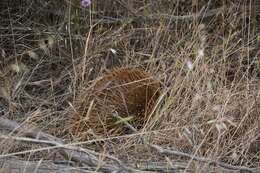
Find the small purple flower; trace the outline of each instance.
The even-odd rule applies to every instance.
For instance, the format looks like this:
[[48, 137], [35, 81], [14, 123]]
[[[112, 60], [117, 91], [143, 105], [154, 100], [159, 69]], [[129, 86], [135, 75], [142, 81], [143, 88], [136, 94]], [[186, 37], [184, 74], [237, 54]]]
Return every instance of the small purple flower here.
[[86, 7], [90, 5], [91, 4], [91, 0], [81, 0], [81, 6]]

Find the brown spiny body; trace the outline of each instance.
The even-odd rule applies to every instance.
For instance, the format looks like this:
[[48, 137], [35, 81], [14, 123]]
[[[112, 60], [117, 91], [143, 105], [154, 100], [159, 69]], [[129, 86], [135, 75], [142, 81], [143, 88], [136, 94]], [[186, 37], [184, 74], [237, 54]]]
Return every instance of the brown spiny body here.
[[115, 122], [120, 121], [112, 115], [116, 114], [124, 119], [125, 117], [132, 126], [138, 129], [144, 125], [148, 118], [159, 96], [160, 83], [151, 77], [151, 75], [139, 69], [133, 68], [122, 68], [120, 69], [116, 69], [106, 73], [99, 79], [87, 90], [80, 92], [78, 98], [74, 103], [74, 107], [75, 109], [71, 116], [70, 127], [71, 133], [76, 137], [83, 139], [85, 139], [91, 136], [88, 132], [91, 130], [92, 134], [99, 136], [105, 136], [116, 135], [125, 133], [126, 128], [124, 124]]

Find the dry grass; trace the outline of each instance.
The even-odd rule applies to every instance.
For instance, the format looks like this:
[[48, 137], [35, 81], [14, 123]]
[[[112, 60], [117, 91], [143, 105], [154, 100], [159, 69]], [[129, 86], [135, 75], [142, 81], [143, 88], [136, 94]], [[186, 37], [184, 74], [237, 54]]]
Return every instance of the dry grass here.
[[[93, 143], [81, 140], [85, 145], [111, 154], [129, 163], [139, 163], [147, 161], [153, 161], [186, 160], [181, 157], [162, 157], [149, 149], [140, 142], [141, 137], [147, 138], [151, 144], [156, 144], [165, 148], [169, 147], [189, 154], [222, 161], [234, 165], [250, 167], [260, 167], [260, 115], [260, 72], [259, 43], [259, 14], [255, 13], [254, 1], [175, 1], [153, 1], [93, 0], [91, 7], [84, 9], [79, 6], [79, 1], [61, 1], [25, 1], [21, 4], [12, 2], [0, 1], [0, 65], [1, 69], [0, 78], [0, 103], [1, 115], [19, 122], [36, 126], [44, 131], [71, 142], [68, 120], [68, 111], [78, 98], [82, 88], [94, 81], [106, 71], [119, 67], [142, 68], [162, 83], [161, 95], [155, 106], [152, 119], [136, 132], [132, 134], [121, 134], [115, 137], [109, 136], [96, 138], [102, 145], [98, 147]], [[20, 150], [15, 148], [5, 148], [4, 153]], [[193, 12], [200, 15], [191, 15]]]

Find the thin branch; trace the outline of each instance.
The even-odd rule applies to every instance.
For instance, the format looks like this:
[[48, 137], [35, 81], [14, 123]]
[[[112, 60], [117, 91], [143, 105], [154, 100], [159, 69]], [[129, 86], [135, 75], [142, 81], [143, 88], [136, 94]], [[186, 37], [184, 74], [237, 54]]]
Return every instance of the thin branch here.
[[247, 171], [252, 173], [254, 172], [256, 173], [257, 170], [242, 166], [234, 166], [229, 164], [223, 163], [225, 162], [216, 161], [212, 159], [197, 156], [188, 154], [183, 152], [177, 151], [175, 150], [165, 149], [159, 146], [150, 144], [148, 145], [153, 148], [159, 152], [160, 154], [171, 155], [175, 155], [185, 157], [187, 157], [193, 160], [202, 162], [206, 162], [210, 164], [214, 164], [222, 167], [227, 169], [234, 170]]
[[[111, 156], [105, 155], [105, 158], [109, 159], [109, 160], [114, 162], [118, 165], [114, 165], [103, 163], [100, 165], [100, 161], [96, 156], [100, 155], [100, 153], [95, 152], [91, 150], [80, 148], [82, 147], [77, 147], [71, 146], [68, 144], [64, 144], [62, 140], [58, 138], [48, 134], [41, 132], [39, 129], [35, 128], [29, 128], [24, 126], [24, 127], [13, 121], [3, 118], [0, 117], [0, 128], [2, 128], [17, 133], [22, 132], [23, 136], [35, 138], [31, 141], [47, 144], [53, 147], [47, 147], [43, 149], [35, 149], [31, 151], [27, 151], [29, 152], [33, 152], [45, 150], [46, 148], [51, 149], [58, 148], [61, 155], [66, 159], [71, 159], [71, 160], [84, 166], [85, 165], [92, 167], [100, 166], [100, 169], [101, 170], [106, 172], [119, 171], [119, 172], [130, 171], [138, 173], [144, 172], [142, 171], [136, 170], [132, 168], [130, 168], [124, 165], [121, 161], [116, 158]], [[1, 158], [13, 156], [14, 154], [10, 153], [9, 154], [3, 155], [0, 156]], [[21, 154], [26, 152], [17, 152], [19, 153], [14, 153], [17, 154]], [[24, 139], [22, 140], [30, 140], [28, 139], [22, 138]]]
[[[6, 172], [17, 172], [36, 173], [34, 172], [41, 173], [48, 172], [67, 173], [89, 173], [94, 171], [89, 171], [62, 164], [55, 164], [51, 162], [47, 161], [40, 162], [30, 161], [22, 161], [15, 157], [12, 157], [8, 159], [0, 159], [1, 171]], [[98, 173], [100, 172], [95, 172]]]
[[167, 18], [175, 20], [193, 20], [195, 18], [204, 18], [208, 17], [213, 16], [223, 11], [223, 9], [225, 8], [221, 7], [219, 8], [218, 8], [210, 10], [204, 14], [204, 13], [199, 12], [197, 13], [193, 13], [189, 15], [185, 15], [179, 16], [168, 14], [153, 14], [148, 16], [148, 18], [153, 19], [163, 18]]
[[[247, 171], [251, 173], [255, 173], [258, 171], [255, 169], [242, 166], [234, 166], [229, 164], [223, 163], [225, 162], [215, 161], [215, 160], [203, 157], [201, 157], [178, 151], [175, 150], [165, 149], [157, 145], [155, 145], [148, 143], [143, 137], [142, 140], [145, 144], [154, 149], [161, 154], [168, 155], [175, 155], [183, 157], [187, 157], [195, 161], [206, 162], [210, 164], [214, 164], [226, 169], [232, 170]], [[137, 131], [132, 125], [125, 121], [122, 122], [127, 126], [125, 127], [127, 127], [134, 132], [138, 132]], [[115, 114], [114, 116], [119, 119], [121, 120], [123, 119], [119, 116]]]

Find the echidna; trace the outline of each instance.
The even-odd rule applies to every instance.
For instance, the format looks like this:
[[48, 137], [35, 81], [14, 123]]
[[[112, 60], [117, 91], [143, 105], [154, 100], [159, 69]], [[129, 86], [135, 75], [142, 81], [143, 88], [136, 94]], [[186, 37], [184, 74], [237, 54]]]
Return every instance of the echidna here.
[[79, 93], [78, 98], [73, 104], [74, 108], [70, 121], [70, 130], [74, 137], [78, 137], [81, 139], [89, 139], [89, 136], [93, 135], [102, 136], [112, 136], [126, 133], [126, 128], [124, 123], [120, 123], [119, 119], [114, 116], [115, 114], [122, 118], [137, 129], [140, 129], [146, 122], [159, 96], [160, 82], [152, 78], [152, 76], [141, 69], [133, 68], [119, 68], [106, 73], [98, 79], [96, 81], [89, 89], [83, 90]]

